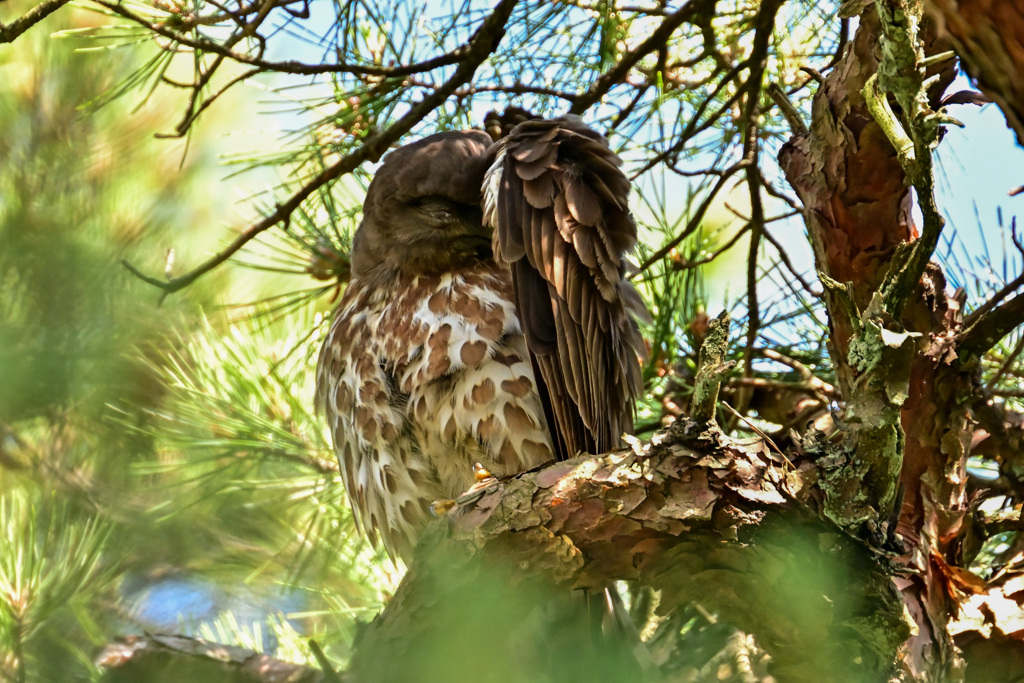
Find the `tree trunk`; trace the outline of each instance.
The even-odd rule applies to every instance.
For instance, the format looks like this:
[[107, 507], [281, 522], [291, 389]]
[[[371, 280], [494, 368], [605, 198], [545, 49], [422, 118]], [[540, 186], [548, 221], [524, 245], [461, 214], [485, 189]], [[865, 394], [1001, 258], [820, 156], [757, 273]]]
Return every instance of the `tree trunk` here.
[[[917, 627], [901, 653], [906, 671], [914, 680], [943, 680], [959, 678], [962, 665], [946, 627], [955, 609], [950, 581], [956, 574], [958, 536], [966, 507], [966, 457], [973, 423], [964, 401], [975, 387], [977, 364], [965, 368], [954, 347], [962, 316], [959, 301], [949, 301], [940, 269], [931, 263], [905, 306], [898, 326], [919, 335], [900, 379], [907, 382], [904, 402], [873, 411], [863, 403], [877, 400], [851, 363], [850, 349], [860, 317], [846, 310], [833, 289], [825, 288], [830, 320], [830, 350], [848, 412], [872, 415], [898, 408], [902, 447], [899, 479], [904, 495], [897, 528], [907, 550], [899, 559], [906, 572], [895, 580]], [[861, 90], [878, 68], [877, 46], [883, 38], [878, 15], [872, 7], [864, 13], [852, 46], [823, 84], [814, 101], [810, 134], [787, 143], [779, 159], [805, 207], [806, 221], [820, 271], [840, 282], [852, 282], [852, 299], [857, 312], [865, 312], [893, 262], [900, 244], [918, 238], [911, 220], [908, 180], [893, 146], [869, 111]], [[848, 432], [847, 439], [867, 430], [861, 424]], [[884, 418], [867, 424], [869, 430], [884, 423]]]

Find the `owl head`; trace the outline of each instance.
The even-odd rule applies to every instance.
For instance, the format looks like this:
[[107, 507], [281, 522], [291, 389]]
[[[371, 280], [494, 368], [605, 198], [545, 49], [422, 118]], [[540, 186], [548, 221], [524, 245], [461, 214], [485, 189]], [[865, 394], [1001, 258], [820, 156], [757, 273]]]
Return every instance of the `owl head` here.
[[492, 141], [484, 131], [440, 132], [389, 152], [369, 187], [364, 204], [364, 217], [353, 238], [352, 269], [354, 277], [383, 281], [401, 274], [413, 275], [446, 272], [491, 257], [491, 230], [483, 226], [481, 206], [481, 189], [488, 159], [487, 151]]

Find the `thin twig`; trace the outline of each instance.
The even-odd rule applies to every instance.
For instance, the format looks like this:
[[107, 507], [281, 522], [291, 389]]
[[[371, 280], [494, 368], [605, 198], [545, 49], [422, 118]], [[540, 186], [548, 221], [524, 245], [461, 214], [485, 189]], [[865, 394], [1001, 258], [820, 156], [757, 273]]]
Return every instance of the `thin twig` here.
[[737, 78], [742, 70], [747, 67], [748, 61], [744, 60], [733, 67], [718, 83], [713, 91], [705, 97], [698, 106], [675, 142], [669, 147], [650, 158], [641, 168], [631, 174], [631, 179], [635, 179], [650, 169], [663, 163], [674, 155], [679, 153], [691, 139], [715, 124], [719, 118], [731, 110], [733, 106], [743, 94], [743, 89], [739, 88], [710, 116], [701, 123], [701, 118], [709, 105], [715, 101], [720, 91]]
[[644, 271], [667, 255], [700, 226], [708, 209], [724, 185], [733, 174], [749, 165], [744, 160], [724, 171], [716, 183], [705, 198], [695, 213], [691, 216], [684, 229], [665, 245], [655, 252], [638, 267], [637, 274]]
[[813, 289], [810, 283], [804, 279], [802, 275], [796, 270], [786, 250], [767, 230], [762, 230], [762, 236], [770, 243], [774, 246], [782, 262], [808, 295], [819, 300], [824, 294]]
[[198, 267], [183, 275], [166, 281], [146, 275], [125, 260], [121, 262], [129, 271], [142, 280], [160, 289], [167, 295], [190, 285], [200, 277], [222, 264], [258, 235], [280, 223], [287, 223], [292, 212], [308, 197], [319, 188], [352, 171], [365, 161], [379, 159], [390, 145], [398, 140], [439, 105], [460, 86], [470, 80], [478, 67], [496, 48], [505, 32], [505, 26], [517, 0], [502, 0], [480, 26], [466, 45], [466, 57], [445, 84], [411, 107], [405, 115], [382, 132], [372, 135], [357, 149], [320, 173], [285, 201], [277, 205], [274, 211], [242, 232], [226, 247]]
[[69, 0], [45, 0], [9, 24], [5, 25], [0, 22], [0, 43], [11, 43], [33, 26], [69, 2]]
[[750, 225], [746, 224], [741, 228], [720, 248], [712, 252], [708, 256], [694, 260], [681, 260], [673, 262], [673, 268], [680, 271], [695, 268], [709, 263], [715, 260], [721, 255], [732, 248], [746, 232], [750, 229]]
[[[461, 88], [453, 94], [457, 97], [462, 98], [484, 92], [494, 92], [517, 95], [530, 94], [555, 97], [570, 102], [574, 102], [579, 94], [540, 86], [531, 86], [519, 83], [508, 85], [497, 84], [491, 85], [472, 85], [465, 88]], [[421, 84], [413, 82], [417, 85]]]
[[759, 428], [750, 420], [726, 402], [722, 400], [721, 405], [734, 415], [737, 418], [742, 421], [771, 447], [791, 468], [795, 469], [795, 466], [774, 442], [769, 435]]
[[599, 77], [585, 93], [581, 94], [569, 109], [570, 114], [581, 114], [602, 99], [612, 87], [623, 81], [631, 68], [645, 56], [663, 47], [677, 28], [700, 11], [706, 9], [706, 2], [699, 0], [691, 0], [674, 13], [668, 16], [650, 36], [634, 49], [625, 54], [617, 64]]

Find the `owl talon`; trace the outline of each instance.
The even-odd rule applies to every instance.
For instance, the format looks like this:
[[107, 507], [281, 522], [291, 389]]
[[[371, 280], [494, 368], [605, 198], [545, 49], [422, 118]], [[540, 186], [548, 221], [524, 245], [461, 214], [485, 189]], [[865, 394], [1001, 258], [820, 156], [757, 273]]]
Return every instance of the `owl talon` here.
[[478, 462], [473, 465], [474, 476], [476, 483], [482, 483], [488, 480], [496, 478]]
[[445, 515], [455, 507], [456, 501], [452, 499], [440, 499], [432, 502], [429, 506], [434, 517], [439, 518]]

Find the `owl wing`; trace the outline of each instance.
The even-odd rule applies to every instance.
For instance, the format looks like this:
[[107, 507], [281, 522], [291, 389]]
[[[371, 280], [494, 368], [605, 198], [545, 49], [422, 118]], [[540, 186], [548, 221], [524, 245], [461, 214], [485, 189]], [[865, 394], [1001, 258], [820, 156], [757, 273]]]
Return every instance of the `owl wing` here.
[[637, 231], [628, 209], [629, 181], [619, 167], [622, 161], [608, 147], [603, 137], [574, 117], [525, 121], [492, 148], [493, 160], [484, 183], [484, 218], [494, 229], [494, 257], [512, 270], [515, 301], [533, 361], [543, 386], [541, 391], [559, 457], [569, 457], [580, 451], [600, 453], [619, 446], [621, 434], [631, 429], [635, 401], [643, 389], [639, 359], [647, 354], [634, 315], [647, 316], [639, 294], [625, 278], [624, 254], [636, 245]]

